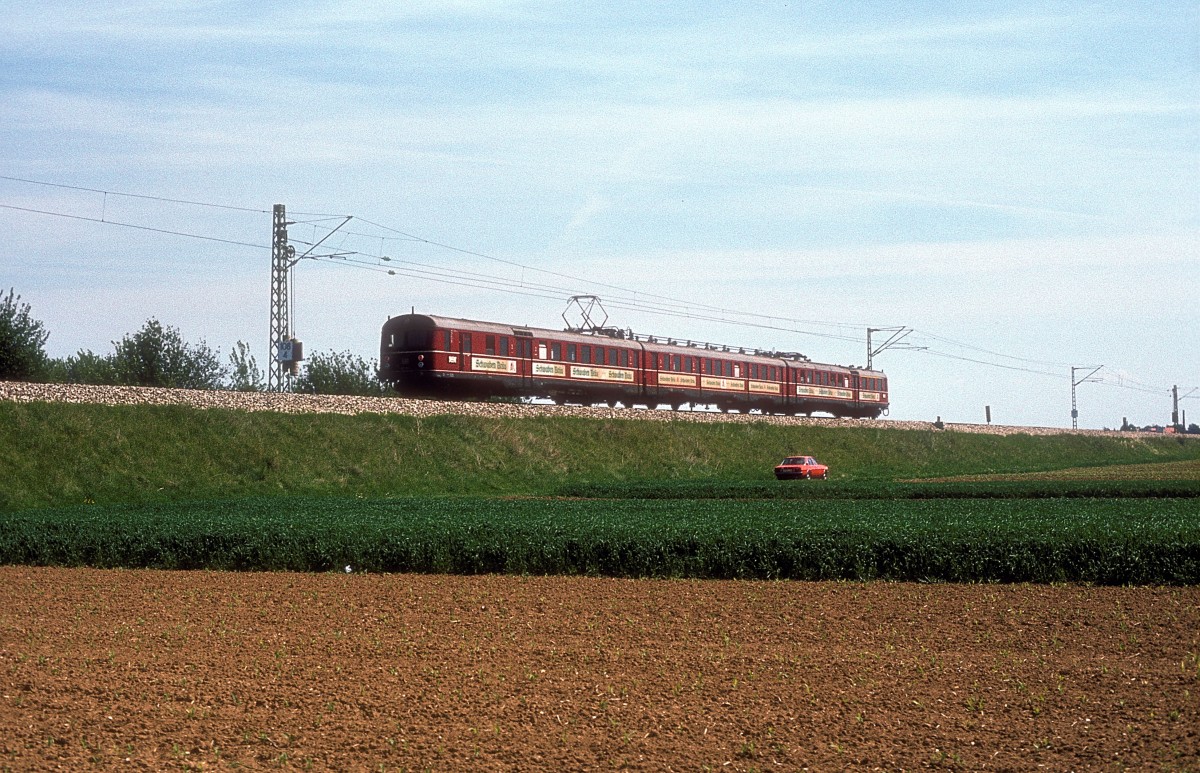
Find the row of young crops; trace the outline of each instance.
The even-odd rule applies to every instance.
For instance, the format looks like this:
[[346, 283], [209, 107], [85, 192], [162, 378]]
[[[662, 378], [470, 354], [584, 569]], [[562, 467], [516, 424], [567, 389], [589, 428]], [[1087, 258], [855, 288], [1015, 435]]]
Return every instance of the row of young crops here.
[[0, 523], [0, 563], [47, 565], [186, 569], [556, 574], [661, 577], [978, 582], [1078, 582], [1102, 584], [1195, 584], [1200, 582], [1200, 520], [1194, 495], [1134, 498], [1031, 497], [922, 499], [823, 497], [800, 499], [515, 499], [432, 497], [368, 500], [281, 498], [146, 505], [85, 506], [6, 513]]

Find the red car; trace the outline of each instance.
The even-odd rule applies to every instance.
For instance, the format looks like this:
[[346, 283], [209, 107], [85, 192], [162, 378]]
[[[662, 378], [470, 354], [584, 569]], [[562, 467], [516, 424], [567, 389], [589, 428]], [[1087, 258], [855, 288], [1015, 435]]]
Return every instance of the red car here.
[[826, 479], [828, 475], [828, 467], [810, 456], [791, 456], [786, 458], [774, 468], [776, 478], [780, 480], [801, 478], [805, 479], [809, 478]]

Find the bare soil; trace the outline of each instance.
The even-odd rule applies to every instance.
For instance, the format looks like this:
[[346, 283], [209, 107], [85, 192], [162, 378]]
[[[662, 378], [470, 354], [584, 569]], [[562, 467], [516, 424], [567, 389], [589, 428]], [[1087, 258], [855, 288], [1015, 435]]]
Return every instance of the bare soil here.
[[874, 770], [1200, 770], [1200, 589], [852, 583], [661, 581], [542, 577], [172, 572], [0, 567], [0, 769], [299, 768], [397, 770]]

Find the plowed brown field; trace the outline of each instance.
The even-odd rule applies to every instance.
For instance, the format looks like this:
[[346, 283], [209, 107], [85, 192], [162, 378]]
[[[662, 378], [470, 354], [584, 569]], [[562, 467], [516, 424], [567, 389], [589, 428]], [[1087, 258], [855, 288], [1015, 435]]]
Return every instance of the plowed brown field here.
[[1110, 588], [775, 582], [647, 581], [577, 578], [324, 575], [82, 570], [0, 567], [0, 769], [103, 768], [266, 768], [458, 770], [792, 770], [953, 768], [967, 770], [1179, 770], [1200, 768], [1200, 588]]

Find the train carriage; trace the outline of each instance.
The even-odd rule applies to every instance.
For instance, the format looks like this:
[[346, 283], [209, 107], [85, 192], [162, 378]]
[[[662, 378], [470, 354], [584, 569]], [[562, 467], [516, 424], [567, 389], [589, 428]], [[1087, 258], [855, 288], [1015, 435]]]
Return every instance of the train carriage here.
[[811, 362], [797, 355], [784, 355], [642, 336], [611, 329], [588, 333], [517, 326], [413, 313], [392, 318], [382, 327], [380, 378], [403, 395], [481, 400], [494, 397], [528, 397], [583, 404], [620, 402], [625, 405], [714, 405], [723, 410], [875, 417], [888, 408], [886, 377], [884, 373]]

